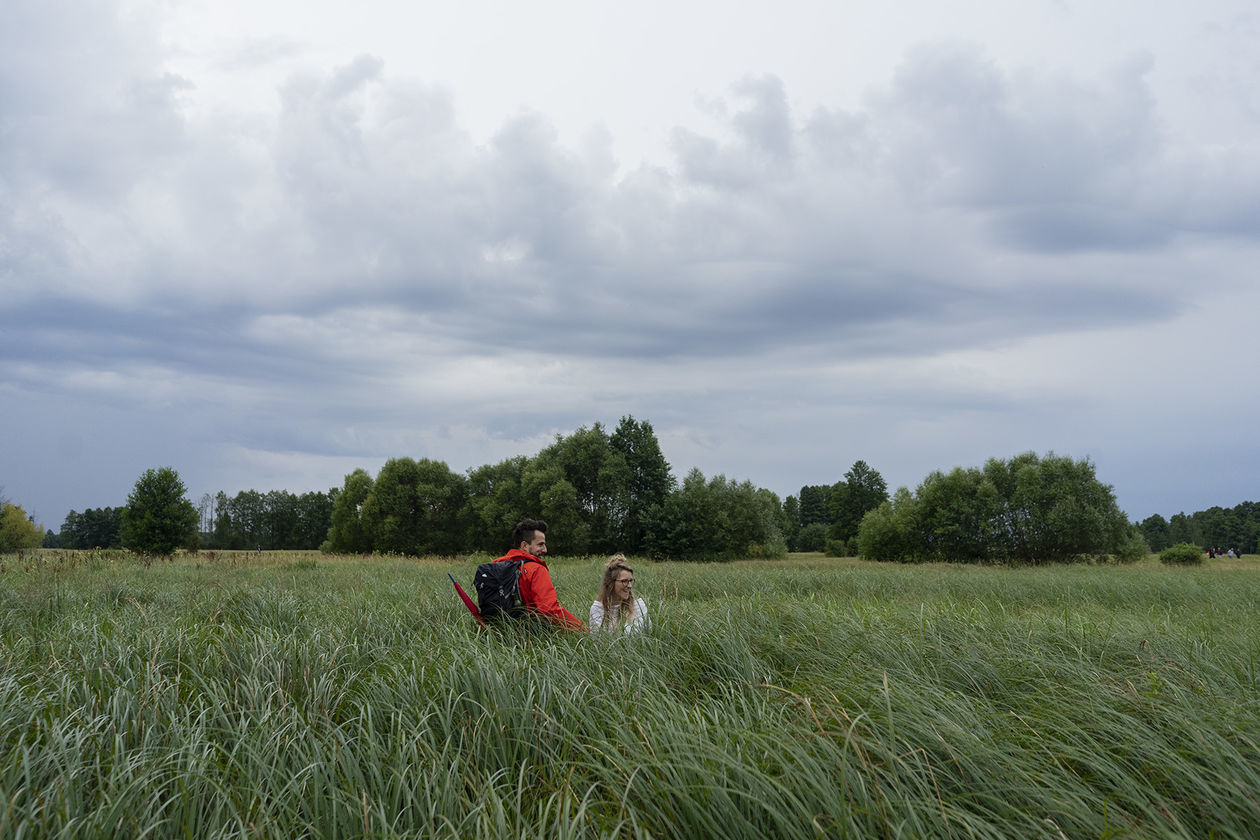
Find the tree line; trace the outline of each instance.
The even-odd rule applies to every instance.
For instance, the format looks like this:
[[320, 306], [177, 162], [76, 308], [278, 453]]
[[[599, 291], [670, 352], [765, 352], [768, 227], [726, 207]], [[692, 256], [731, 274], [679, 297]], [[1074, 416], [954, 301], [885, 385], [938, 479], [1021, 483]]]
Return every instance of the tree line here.
[[624, 552], [663, 559], [724, 560], [753, 556], [782, 556], [788, 551], [782, 535], [782, 506], [776, 494], [750, 484], [691, 470], [680, 486], [673, 476], [650, 423], [625, 416], [611, 433], [598, 423], [557, 439], [533, 457], [517, 456], [459, 474], [442, 461], [404, 457], [389, 459], [374, 478], [361, 468], [347, 475], [341, 487], [299, 496], [283, 491], [205, 495], [196, 509], [183, 496], [183, 486], [170, 468], [145, 473], [125, 508], [70, 512], [60, 534], [47, 537], [50, 548], [140, 547], [124, 533], [135, 497], [148, 498], [157, 484], [179, 497], [168, 501], [167, 514], [185, 524], [183, 532], [144, 546], [150, 553], [165, 553], [181, 547], [236, 549], [321, 549], [327, 552], [438, 555], [503, 551], [514, 523], [528, 515], [550, 523], [549, 545], [553, 553], [573, 555]]
[[[310, 492], [298, 495], [285, 491], [261, 492], [249, 489], [230, 497], [225, 493], [205, 494], [195, 510], [196, 524], [193, 534], [180, 541], [177, 547], [192, 546], [207, 549], [301, 550], [318, 548], [327, 537], [336, 490]], [[59, 533], [49, 532], [43, 542], [44, 547], [81, 550], [124, 547], [123, 526], [125, 507], [105, 507], [77, 512], [72, 510], [65, 519]]]
[[1173, 545], [1183, 543], [1204, 547], [1227, 549], [1232, 548], [1246, 552], [1260, 552], [1260, 502], [1247, 501], [1228, 509], [1217, 506], [1187, 515], [1183, 511], [1167, 519], [1158, 514], [1147, 517], [1138, 526], [1153, 551], [1161, 551]]
[[327, 539], [336, 490], [307, 492], [300, 495], [281, 490], [262, 492], [248, 489], [230, 497], [221, 491], [214, 495], [204, 494], [198, 507], [202, 547], [209, 549], [303, 550], [316, 549]]
[[[440, 460], [389, 458], [375, 478], [361, 468], [347, 475], [341, 487], [298, 495], [283, 491], [205, 494], [198, 509], [185, 499], [183, 485], [170, 467], [145, 472], [125, 507], [70, 511], [60, 533], [43, 534], [17, 507], [5, 502], [0, 547], [20, 537], [25, 543], [67, 548], [136, 547], [143, 533], [160, 535], [145, 550], [159, 553], [181, 547], [233, 549], [321, 549], [326, 552], [438, 555], [501, 551], [513, 524], [528, 514], [549, 521], [552, 552], [571, 555], [623, 552], [660, 559], [707, 560], [781, 556], [791, 549], [882, 560], [1034, 564], [1108, 555], [1128, 560], [1179, 542], [1256, 550], [1260, 535], [1260, 506], [1252, 503], [1130, 524], [1117, 505], [1111, 487], [1098, 481], [1090, 461], [1028, 452], [1008, 460], [991, 459], [982, 467], [933, 472], [913, 491], [903, 487], [890, 497], [881, 473], [860, 459], [834, 485], [808, 485], [781, 503], [773, 492], [718, 475], [707, 479], [698, 469], [676, 482], [650, 424], [626, 416], [611, 433], [598, 423], [561, 436], [533, 457], [517, 456], [459, 474]], [[175, 530], [158, 528], [164, 519], [181, 523]]]
[[66, 516], [59, 533], [49, 532], [43, 546], [81, 550], [100, 548], [109, 549], [122, 548], [122, 528], [123, 508], [104, 507], [99, 509], [88, 509], [80, 513], [73, 510]]
[[533, 457], [518, 456], [470, 470], [465, 477], [450, 470], [444, 462], [423, 459], [397, 458], [387, 461], [375, 479], [361, 468], [347, 476], [334, 501], [325, 551], [337, 553], [371, 552], [448, 555], [466, 551], [500, 552], [514, 524], [526, 514], [546, 520], [550, 526], [548, 541], [552, 553], [574, 555], [622, 552], [664, 559], [730, 559], [749, 556], [782, 556], [787, 550], [781, 531], [781, 504], [774, 493], [720, 475], [707, 479], [695, 469], [678, 485], [650, 424], [626, 416], [611, 434], [599, 422], [557, 439]]

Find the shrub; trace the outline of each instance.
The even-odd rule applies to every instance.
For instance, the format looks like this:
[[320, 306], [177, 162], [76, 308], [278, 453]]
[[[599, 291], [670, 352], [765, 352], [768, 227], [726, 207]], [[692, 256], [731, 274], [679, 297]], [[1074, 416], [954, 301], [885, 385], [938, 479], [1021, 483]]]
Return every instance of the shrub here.
[[748, 547], [745, 553], [746, 557], [751, 560], [768, 560], [781, 559], [787, 557], [787, 544], [779, 540], [764, 544], [758, 543], [748, 543]]
[[919, 504], [907, 488], [902, 487], [895, 492], [892, 501], [884, 503], [864, 517], [859, 529], [858, 542], [858, 556], [875, 561], [903, 561], [910, 556], [912, 548], [916, 543], [915, 532], [918, 521]]
[[1115, 563], [1128, 564], [1137, 562], [1145, 558], [1150, 552], [1150, 548], [1145, 537], [1139, 528], [1131, 525], [1128, 535], [1113, 552], [1111, 556]]
[[837, 539], [827, 538], [825, 544], [825, 555], [831, 557], [857, 557], [859, 553], [859, 542], [857, 537], [853, 537], [846, 539]]
[[785, 559], [788, 553], [786, 543], [782, 538], [776, 537], [765, 544], [753, 543], [750, 547], [750, 551], [755, 547], [759, 553], [755, 556], [759, 558], [772, 559]]
[[825, 550], [827, 525], [820, 523], [812, 523], [803, 527], [798, 535], [797, 544], [798, 550], [808, 552], [819, 552]]
[[1203, 550], [1196, 546], [1186, 543], [1179, 543], [1166, 549], [1159, 554], [1160, 562], [1164, 564], [1187, 565], [1201, 565], [1205, 559]]
[[41, 546], [45, 536], [44, 529], [33, 522], [21, 507], [7, 502], [0, 504], [0, 552], [7, 553]]

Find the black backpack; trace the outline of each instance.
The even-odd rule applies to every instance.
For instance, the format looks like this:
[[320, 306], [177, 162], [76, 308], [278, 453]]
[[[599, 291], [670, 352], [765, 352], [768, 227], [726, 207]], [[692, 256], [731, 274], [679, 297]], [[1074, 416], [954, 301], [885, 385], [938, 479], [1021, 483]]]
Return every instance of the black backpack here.
[[484, 619], [492, 621], [504, 618], [517, 619], [524, 617], [527, 613], [520, 590], [519, 580], [524, 560], [514, 559], [508, 561], [483, 563], [477, 567], [474, 583], [478, 598], [478, 609]]

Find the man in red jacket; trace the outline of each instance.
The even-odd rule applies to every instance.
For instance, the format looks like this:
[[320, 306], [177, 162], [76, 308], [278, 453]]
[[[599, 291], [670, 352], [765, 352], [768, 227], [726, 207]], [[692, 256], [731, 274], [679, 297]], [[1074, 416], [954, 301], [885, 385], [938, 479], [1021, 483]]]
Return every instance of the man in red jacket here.
[[533, 614], [560, 627], [577, 630], [587, 630], [585, 624], [560, 605], [546, 562], [541, 558], [547, 553], [546, 536], [547, 524], [540, 520], [526, 519], [518, 522], [513, 531], [512, 540], [514, 547], [505, 556], [497, 558], [495, 562], [501, 562], [517, 559], [523, 560], [519, 582], [522, 599], [525, 605]]

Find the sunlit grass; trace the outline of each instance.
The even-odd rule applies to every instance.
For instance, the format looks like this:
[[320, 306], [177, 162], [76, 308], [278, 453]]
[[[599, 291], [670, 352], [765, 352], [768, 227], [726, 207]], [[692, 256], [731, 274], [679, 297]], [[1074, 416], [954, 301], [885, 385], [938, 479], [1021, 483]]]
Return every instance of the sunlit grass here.
[[[475, 559], [330, 558], [304, 553], [204, 555], [145, 565], [130, 556], [44, 553], [0, 559], [0, 836], [133, 837], [1251, 837], [1260, 821], [1260, 603], [1255, 558], [1189, 569], [1158, 566], [1010, 569], [879, 565], [817, 557], [710, 565], [636, 563], [636, 586], [651, 605], [653, 633], [619, 638], [560, 634], [509, 638], [477, 630], [445, 577], [449, 570], [468, 587]], [[562, 604], [585, 617], [602, 560], [553, 560]]]

